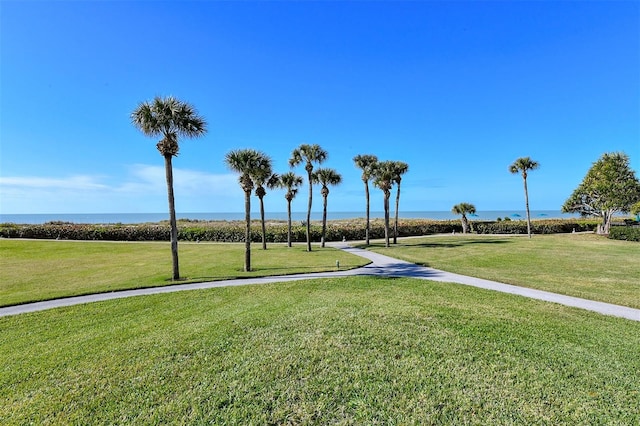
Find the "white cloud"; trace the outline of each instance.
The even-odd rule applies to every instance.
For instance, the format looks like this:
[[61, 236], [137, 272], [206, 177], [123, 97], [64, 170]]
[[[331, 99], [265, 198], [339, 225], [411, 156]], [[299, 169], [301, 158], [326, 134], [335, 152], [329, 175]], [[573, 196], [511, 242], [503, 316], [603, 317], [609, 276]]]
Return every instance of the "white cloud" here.
[[[125, 212], [129, 211], [146, 212], [163, 211], [166, 207], [166, 180], [164, 166], [136, 164], [129, 167], [123, 177], [96, 175], [72, 175], [67, 177], [21, 176], [0, 177], [0, 213], [34, 213], [65, 212], [72, 213], [95, 212]], [[173, 168], [175, 197], [184, 208], [188, 208], [192, 211], [223, 211], [225, 206], [233, 206], [243, 197], [234, 174], [213, 174], [195, 170]]]
[[89, 190], [106, 189], [109, 187], [98, 182], [99, 177], [78, 175], [80, 176], [71, 176], [67, 178], [24, 177], [0, 177], [0, 188], [27, 189], [40, 189], [63, 190]]
[[[213, 174], [200, 171], [185, 169], [173, 168], [174, 190], [184, 195], [210, 195], [215, 194], [224, 195], [228, 193], [230, 185], [237, 185], [237, 177], [232, 174]], [[120, 192], [137, 192], [141, 191], [150, 192], [166, 192], [166, 178], [164, 166], [137, 164], [129, 167], [129, 172], [130, 176], [126, 182], [114, 189]]]

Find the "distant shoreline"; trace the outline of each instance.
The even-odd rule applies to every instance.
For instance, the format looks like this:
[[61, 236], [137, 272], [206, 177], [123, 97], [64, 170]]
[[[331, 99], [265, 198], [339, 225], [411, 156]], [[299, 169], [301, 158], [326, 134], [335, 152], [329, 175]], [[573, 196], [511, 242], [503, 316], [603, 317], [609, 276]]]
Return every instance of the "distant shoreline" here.
[[[62, 214], [0, 214], [0, 223], [31, 224], [42, 224], [55, 221], [83, 224], [126, 224], [155, 223], [168, 220], [168, 213], [80, 213], [76, 214], [64, 213]], [[177, 213], [178, 219], [200, 221], [233, 221], [244, 220], [244, 213], [233, 212], [225, 213]], [[475, 216], [469, 216], [470, 220], [492, 221], [498, 218], [503, 219], [507, 217], [513, 220], [521, 220], [526, 218], [526, 213], [522, 210], [493, 210], [488, 211], [478, 211]], [[400, 219], [457, 220], [461, 217], [448, 211], [400, 211], [399, 215]], [[579, 219], [580, 215], [563, 213], [558, 210], [531, 210], [531, 219]], [[328, 220], [332, 221], [343, 220], [364, 219], [365, 212], [334, 212], [328, 211]], [[287, 212], [266, 212], [265, 219], [271, 221], [280, 221], [287, 220]], [[306, 212], [292, 212], [292, 220], [298, 222], [306, 220]], [[384, 213], [380, 211], [371, 212], [371, 219], [384, 219]], [[318, 221], [322, 219], [322, 212], [312, 212], [311, 221]], [[253, 220], [260, 220], [259, 212], [252, 212], [251, 216]]]

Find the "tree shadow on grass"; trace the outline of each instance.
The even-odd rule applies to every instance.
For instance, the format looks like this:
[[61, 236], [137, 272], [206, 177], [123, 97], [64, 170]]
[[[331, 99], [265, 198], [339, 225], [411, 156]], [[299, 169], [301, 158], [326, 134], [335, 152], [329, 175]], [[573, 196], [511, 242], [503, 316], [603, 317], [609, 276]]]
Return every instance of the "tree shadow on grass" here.
[[[454, 248], [480, 244], [480, 245], [491, 244], [489, 245], [498, 244], [508, 244], [513, 242], [502, 238], [500, 239], [488, 240], [482, 239], [484, 240], [463, 240], [456, 242], [433, 242], [411, 243], [407, 243], [391, 244], [390, 249], [395, 247], [400, 248]], [[373, 248], [385, 248], [384, 244], [375, 243], [368, 246], [365, 244], [359, 244], [353, 246], [356, 248], [364, 249]]]
[[410, 247], [433, 248], [453, 248], [466, 246], [473, 245], [484, 245], [507, 244], [512, 243], [512, 241], [504, 240], [479, 240], [475, 241], [471, 240], [464, 240], [466, 241], [452, 242], [444, 242], [440, 243], [436, 242], [433, 243], [429, 242], [413, 244], [405, 244], [402, 246], [412, 248]]
[[195, 276], [186, 278], [187, 281], [195, 281], [199, 282], [206, 281], [219, 281], [241, 279], [264, 278], [295, 275], [310, 274], [320, 274], [345, 272], [364, 267], [365, 266], [353, 266], [347, 267], [341, 265], [339, 269], [334, 266], [329, 266], [325, 268], [318, 266], [297, 266], [289, 268], [283, 267], [254, 267], [249, 273], [245, 272], [241, 268], [236, 270], [233, 274], [214, 276]]

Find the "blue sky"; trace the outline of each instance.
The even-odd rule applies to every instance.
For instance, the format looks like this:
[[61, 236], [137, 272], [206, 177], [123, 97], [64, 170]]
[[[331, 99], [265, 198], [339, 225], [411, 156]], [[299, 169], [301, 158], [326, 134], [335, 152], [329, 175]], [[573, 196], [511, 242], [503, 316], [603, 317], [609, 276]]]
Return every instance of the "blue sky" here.
[[[114, 213], [163, 212], [167, 210], [163, 160], [155, 148], [156, 140], [144, 136], [130, 124], [129, 114], [140, 102], [169, 94], [194, 105], [209, 123], [206, 137], [181, 141], [181, 154], [174, 160], [176, 200], [178, 212], [240, 212], [244, 207], [237, 179], [224, 165], [224, 155], [232, 149], [255, 148], [270, 154], [277, 172], [287, 172], [290, 152], [301, 143], [318, 143], [330, 153], [324, 166], [338, 169], [344, 182], [330, 191], [329, 210], [358, 211], [364, 210], [364, 187], [351, 158], [358, 154], [375, 154], [382, 160], [403, 160], [411, 167], [402, 184], [401, 210], [448, 210], [461, 201], [474, 203], [478, 210], [523, 210], [522, 178], [508, 173], [508, 167], [517, 157], [530, 156], [542, 166], [529, 177], [530, 203], [533, 210], [557, 210], [603, 152], [626, 151], [637, 174], [640, 169], [640, 3], [635, 1], [489, 2], [294, 1], [228, 2], [206, 1], [57, 1], [3, 0], [0, 4], [0, 213]], [[286, 211], [283, 191], [271, 191], [265, 198], [267, 211]], [[306, 186], [292, 204], [294, 212], [306, 210]], [[372, 210], [382, 210], [381, 191], [372, 189]], [[313, 211], [321, 211], [320, 195], [316, 192]]]

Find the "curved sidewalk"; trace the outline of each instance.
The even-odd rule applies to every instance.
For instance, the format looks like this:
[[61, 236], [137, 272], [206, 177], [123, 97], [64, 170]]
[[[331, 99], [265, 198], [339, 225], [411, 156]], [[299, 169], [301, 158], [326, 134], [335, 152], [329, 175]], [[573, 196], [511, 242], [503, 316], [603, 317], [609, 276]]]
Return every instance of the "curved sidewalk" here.
[[640, 309], [632, 308], [557, 294], [549, 292], [504, 284], [493, 281], [470, 277], [421, 266], [367, 250], [352, 247], [345, 243], [330, 243], [329, 246], [340, 249], [355, 255], [371, 260], [371, 264], [353, 270], [258, 278], [236, 279], [232, 280], [175, 285], [72, 297], [0, 308], [0, 317], [67, 306], [128, 297], [181, 291], [256, 284], [262, 284], [302, 280], [316, 278], [325, 278], [345, 276], [377, 276], [406, 277], [436, 281], [463, 284], [490, 290], [503, 292], [597, 312], [602, 314], [624, 318], [635, 321], [640, 321]]

